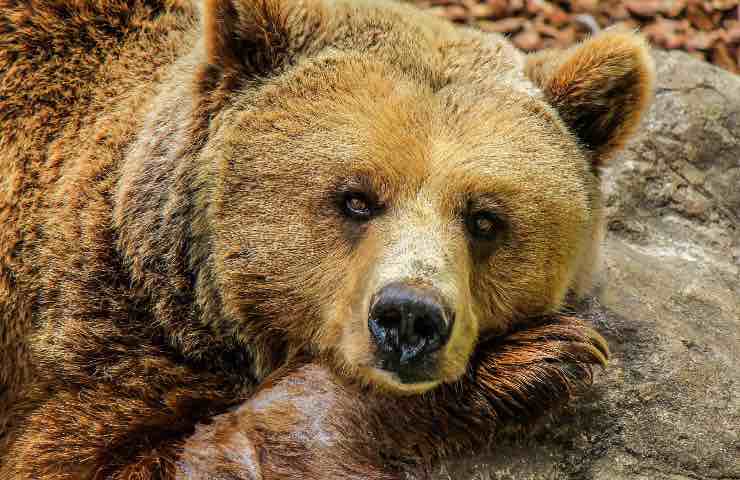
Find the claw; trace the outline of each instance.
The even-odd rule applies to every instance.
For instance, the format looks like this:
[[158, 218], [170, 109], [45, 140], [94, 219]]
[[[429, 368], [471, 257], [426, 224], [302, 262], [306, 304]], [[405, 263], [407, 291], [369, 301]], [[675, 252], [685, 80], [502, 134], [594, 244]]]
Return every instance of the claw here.
[[547, 317], [543, 323], [520, 330], [505, 337], [480, 346], [479, 362], [475, 368], [475, 375], [484, 395], [498, 407], [499, 415], [509, 417], [514, 411], [519, 415], [535, 415], [571, 397], [574, 392], [592, 381], [592, 365], [607, 366], [609, 355], [609, 350], [606, 340], [587, 323], [570, 316]]
[[596, 349], [597, 357], [599, 363], [603, 368], [607, 367], [610, 355], [610, 351], [608, 345], [606, 341], [599, 333], [592, 329], [588, 329], [589, 336], [589, 340], [591, 340], [591, 346]]

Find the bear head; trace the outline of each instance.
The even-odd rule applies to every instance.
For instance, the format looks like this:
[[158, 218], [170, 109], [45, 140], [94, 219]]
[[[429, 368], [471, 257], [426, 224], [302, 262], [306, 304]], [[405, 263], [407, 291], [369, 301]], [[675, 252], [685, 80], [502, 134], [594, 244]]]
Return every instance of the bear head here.
[[342, 374], [396, 393], [418, 393], [461, 377], [480, 338], [504, 334], [532, 317], [560, 310], [568, 293], [584, 293], [598, 253], [602, 217], [599, 172], [633, 132], [652, 95], [652, 66], [644, 40], [632, 32], [607, 31], [567, 50], [523, 55], [501, 37], [455, 26], [406, 5], [374, 0], [212, 0], [204, 2], [199, 38], [186, 66], [193, 80], [174, 97], [193, 96], [184, 156], [191, 156], [188, 178], [203, 213], [189, 227], [200, 256], [189, 264], [207, 263], [198, 280], [213, 286], [217, 296], [194, 295], [203, 312], [217, 302], [219, 319], [214, 329], [228, 328], [245, 344], [279, 344], [286, 356], [304, 350], [329, 362]]

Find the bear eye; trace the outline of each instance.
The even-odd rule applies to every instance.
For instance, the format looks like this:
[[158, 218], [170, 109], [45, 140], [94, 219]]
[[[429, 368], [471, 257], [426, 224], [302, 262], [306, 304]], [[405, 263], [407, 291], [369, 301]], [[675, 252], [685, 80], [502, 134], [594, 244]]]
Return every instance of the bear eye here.
[[373, 215], [373, 211], [369, 200], [364, 194], [357, 192], [349, 192], [344, 195], [343, 206], [344, 211], [347, 216], [360, 220], [369, 220]]
[[485, 240], [492, 240], [496, 239], [497, 235], [503, 230], [504, 226], [503, 220], [494, 213], [489, 211], [479, 211], [471, 214], [468, 219], [467, 224], [468, 229], [474, 237]]

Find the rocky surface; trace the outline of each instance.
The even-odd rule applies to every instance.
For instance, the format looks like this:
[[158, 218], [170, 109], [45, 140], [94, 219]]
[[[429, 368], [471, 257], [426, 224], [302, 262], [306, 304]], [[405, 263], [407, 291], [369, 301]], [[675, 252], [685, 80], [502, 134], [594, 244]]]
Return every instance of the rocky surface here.
[[587, 308], [597, 327], [610, 342], [613, 357], [608, 368], [597, 376], [595, 387], [536, 433], [524, 437], [504, 439], [490, 455], [443, 465], [436, 480], [533, 479], [675, 480], [696, 479], [740, 479], [740, 78], [680, 52], [655, 52], [659, 77], [655, 103], [645, 120], [641, 132], [605, 176], [609, 227], [605, 248], [605, 267], [601, 290]]

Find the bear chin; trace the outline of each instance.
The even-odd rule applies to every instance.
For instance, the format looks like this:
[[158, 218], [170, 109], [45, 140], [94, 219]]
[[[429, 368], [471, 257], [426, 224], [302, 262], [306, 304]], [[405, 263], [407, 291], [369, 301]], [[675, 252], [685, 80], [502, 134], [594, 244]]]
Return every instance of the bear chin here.
[[401, 378], [399, 374], [375, 368], [372, 368], [365, 374], [368, 384], [373, 386], [380, 391], [401, 395], [413, 395], [422, 394], [431, 390], [442, 384], [442, 380], [427, 380], [418, 381], [409, 379], [405, 380]]

